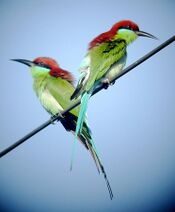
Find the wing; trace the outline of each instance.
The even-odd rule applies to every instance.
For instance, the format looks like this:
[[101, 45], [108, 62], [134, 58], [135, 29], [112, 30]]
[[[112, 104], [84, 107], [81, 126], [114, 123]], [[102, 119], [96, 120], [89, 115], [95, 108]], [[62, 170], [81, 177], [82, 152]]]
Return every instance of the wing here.
[[87, 84], [85, 89], [89, 91], [93, 86], [95, 82], [96, 81], [103, 77], [113, 65], [119, 61], [126, 52], [126, 43], [125, 41], [121, 39], [116, 39], [118, 40], [108, 41], [103, 43], [91, 49], [89, 53], [91, 59], [90, 68], [90, 72]]
[[[63, 109], [65, 109], [69, 107], [71, 105], [77, 101], [75, 100], [70, 100], [70, 98], [72, 94], [75, 90], [74, 86], [71, 83], [66, 80], [60, 78], [56, 78], [50, 77], [50, 79], [48, 81], [46, 86], [50, 93]], [[78, 117], [80, 108], [80, 106], [78, 106], [76, 107], [69, 112], [74, 115], [76, 117]], [[87, 115], [85, 119], [85, 123], [88, 127], [87, 120]]]
[[[67, 108], [75, 102], [76, 101], [71, 101], [70, 98], [75, 89], [74, 88], [72, 84], [66, 80], [59, 77], [58, 78], [52, 77], [50, 77], [47, 82], [47, 88], [51, 94], [55, 99], [60, 104], [63, 109], [65, 109]], [[79, 112], [79, 106], [78, 106], [70, 111], [73, 115], [78, 116]]]
[[[47, 85], [46, 85], [49, 92], [53, 97], [59, 104], [63, 109], [63, 110], [67, 108], [75, 102], [75, 100], [70, 100], [70, 97], [75, 90], [75, 89], [72, 84], [65, 80], [60, 78], [56, 78], [50, 77], [49, 81], [48, 79]], [[76, 128], [76, 124], [77, 120], [79, 114], [80, 106], [77, 106], [68, 113], [66, 117], [67, 119], [70, 122], [70, 126], [72, 124], [71, 121], [72, 119], [74, 122], [73, 126], [74, 124]], [[86, 115], [85, 121], [83, 127], [87, 134], [91, 134], [87, 121], [87, 117]], [[72, 127], [70, 127], [70, 130], [76, 131], [75, 130], [72, 125]], [[67, 125], [68, 127], [68, 124]]]

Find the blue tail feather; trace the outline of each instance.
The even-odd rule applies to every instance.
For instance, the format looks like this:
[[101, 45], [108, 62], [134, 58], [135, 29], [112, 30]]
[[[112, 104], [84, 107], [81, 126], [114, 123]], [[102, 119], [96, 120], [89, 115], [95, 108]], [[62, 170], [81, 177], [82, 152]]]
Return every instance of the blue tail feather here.
[[85, 92], [82, 97], [81, 99], [81, 103], [80, 110], [77, 122], [76, 129], [76, 136], [81, 132], [83, 125], [85, 117], [86, 111], [87, 111], [88, 101], [91, 95], [91, 93], [89, 93]]
[[88, 104], [88, 101], [91, 96], [91, 93], [89, 93], [85, 92], [82, 97], [81, 99], [81, 103], [80, 110], [77, 122], [75, 134], [75, 137], [72, 151], [71, 160], [70, 170], [72, 170], [74, 156], [75, 154], [75, 148], [78, 137], [79, 134], [81, 133], [83, 125], [85, 118], [86, 113]]

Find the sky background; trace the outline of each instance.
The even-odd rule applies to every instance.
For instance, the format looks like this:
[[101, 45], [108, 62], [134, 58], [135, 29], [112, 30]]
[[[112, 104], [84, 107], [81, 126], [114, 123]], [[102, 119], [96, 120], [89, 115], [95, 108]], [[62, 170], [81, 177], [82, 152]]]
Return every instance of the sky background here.
[[[113, 190], [114, 200], [110, 200], [103, 176], [98, 174], [90, 155], [83, 146], [78, 143], [72, 172], [69, 171], [70, 160], [74, 136], [70, 133], [66, 132], [60, 123], [48, 127], [5, 156], [0, 159], [0, 205], [1, 211], [24, 211], [28, 212], [49, 211], [120, 211], [124, 212], [135, 211], [166, 211], [174, 206], [175, 186], [175, 81], [175, 48], [174, 43], [169, 46], [121, 78], [110, 88], [99, 93], [91, 99], [88, 110], [89, 122], [93, 132], [93, 136], [99, 151]], [[1, 32], [0, 47], [1, 62], [0, 93], [1, 102], [0, 107], [0, 151], [7, 147], [50, 118], [41, 106], [32, 89], [32, 79], [27, 66], [10, 61], [11, 58], [20, 58], [32, 60], [39, 56], [49, 56], [55, 58], [62, 68], [72, 71], [75, 77], [78, 78], [78, 67], [86, 52], [88, 43], [97, 35], [108, 30], [116, 22], [122, 19], [130, 19], [136, 22], [142, 30], [150, 33], [158, 37], [159, 41], [146, 38], [140, 38], [128, 47], [128, 55], [127, 66], [169, 38], [174, 35], [175, 1], [171, 0], [154, 1], [126, 0], [128, 1], [106, 0], [69, 1], [65, 0], [32, 0], [28, 1], [12, 0], [0, 0], [0, 28]]]

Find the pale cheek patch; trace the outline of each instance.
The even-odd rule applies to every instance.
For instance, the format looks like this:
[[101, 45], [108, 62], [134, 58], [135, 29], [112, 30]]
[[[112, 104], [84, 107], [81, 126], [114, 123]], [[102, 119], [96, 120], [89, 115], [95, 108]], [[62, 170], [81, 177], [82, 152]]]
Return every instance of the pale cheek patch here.
[[35, 77], [44, 76], [48, 74], [50, 70], [46, 68], [33, 66], [31, 69], [32, 76], [35, 78]]
[[136, 33], [134, 31], [127, 29], [120, 29], [117, 34], [117, 37], [119, 37], [125, 40], [127, 43], [128, 44], [134, 41], [137, 37]]

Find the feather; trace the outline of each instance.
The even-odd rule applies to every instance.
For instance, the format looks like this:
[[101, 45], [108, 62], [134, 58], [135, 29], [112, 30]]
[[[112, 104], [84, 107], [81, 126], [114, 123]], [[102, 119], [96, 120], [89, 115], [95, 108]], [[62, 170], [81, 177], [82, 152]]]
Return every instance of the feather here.
[[[98, 171], [100, 172], [101, 170], [101, 172], [103, 175], [108, 189], [111, 200], [113, 197], [113, 193], [108, 179], [104, 168], [99, 157], [96, 146], [95, 145], [95, 144], [91, 138], [90, 143], [90, 144], [89, 146], [89, 142], [87, 142], [89, 149], [94, 160]], [[100, 169], [100, 171], [98, 170]]]
[[78, 118], [76, 127], [75, 136], [72, 152], [71, 159], [70, 170], [72, 170], [74, 157], [75, 153], [75, 148], [77, 139], [79, 135], [80, 133], [81, 135], [83, 124], [85, 119], [87, 107], [88, 101], [91, 95], [91, 93], [89, 93], [85, 92], [82, 97], [81, 99], [81, 103], [80, 110]]
[[80, 110], [77, 122], [76, 131], [76, 137], [82, 130], [82, 128], [85, 117], [86, 111], [87, 111], [88, 101], [91, 95], [91, 91], [90, 93], [86, 92], [82, 95], [81, 102]]

